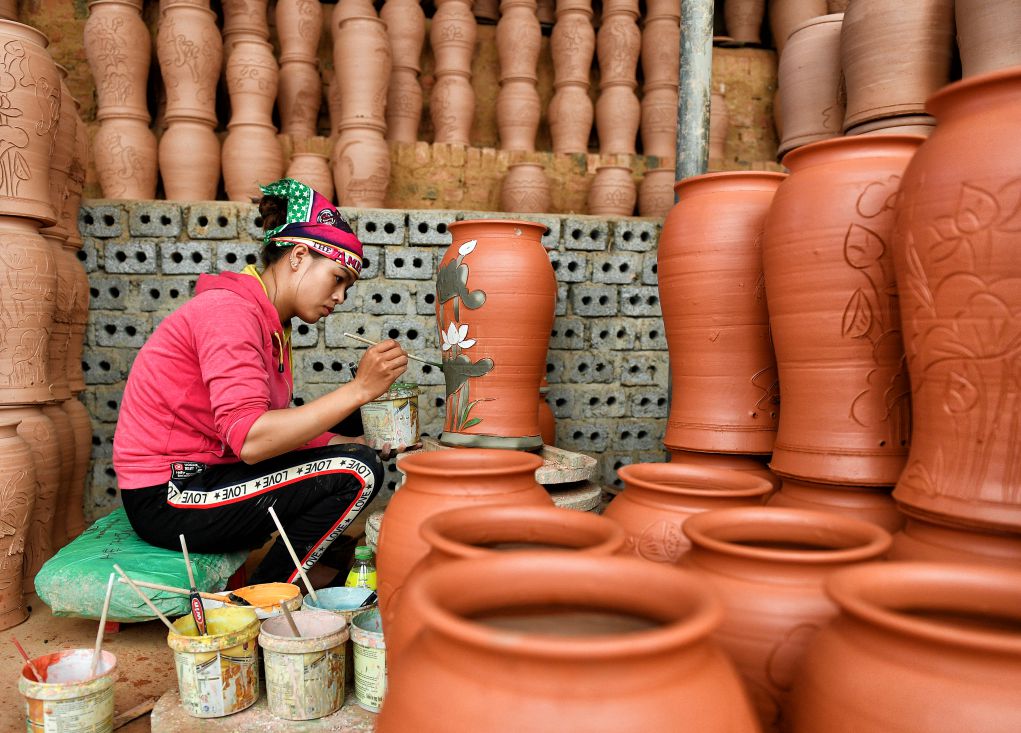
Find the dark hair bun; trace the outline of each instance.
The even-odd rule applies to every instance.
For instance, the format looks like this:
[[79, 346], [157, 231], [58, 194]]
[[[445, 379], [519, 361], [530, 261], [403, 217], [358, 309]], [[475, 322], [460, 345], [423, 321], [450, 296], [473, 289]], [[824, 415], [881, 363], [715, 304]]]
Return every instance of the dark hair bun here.
[[258, 201], [259, 211], [263, 221], [263, 229], [268, 231], [286, 223], [287, 199], [283, 197], [268, 195], [263, 197]]

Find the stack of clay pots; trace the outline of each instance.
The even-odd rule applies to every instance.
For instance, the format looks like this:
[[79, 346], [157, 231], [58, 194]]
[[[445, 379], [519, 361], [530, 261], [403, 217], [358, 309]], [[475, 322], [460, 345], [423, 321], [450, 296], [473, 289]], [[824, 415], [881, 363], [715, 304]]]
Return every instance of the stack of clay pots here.
[[419, 0], [387, 0], [380, 12], [382, 20], [386, 23], [392, 54], [392, 68], [389, 84], [386, 109], [387, 129], [386, 137], [389, 142], [414, 143], [418, 140], [418, 132], [423, 104], [423, 94], [419, 78], [419, 62], [425, 38], [425, 18]]
[[679, 4], [674, 0], [660, 0], [648, 3], [642, 36], [641, 60], [644, 76], [643, 97], [641, 103], [641, 134], [643, 154], [658, 158], [658, 166], [647, 169], [640, 186], [638, 200], [638, 211], [641, 216], [665, 217], [674, 202], [673, 189], [676, 148], [680, 25]]
[[436, 14], [431, 20], [430, 41], [435, 59], [434, 73], [436, 80], [430, 96], [430, 110], [434, 131], [434, 142], [469, 146], [471, 129], [475, 108], [475, 97], [471, 82], [471, 62], [475, 50], [476, 28], [470, 0], [436, 0]]
[[594, 110], [589, 94], [589, 76], [596, 41], [590, 0], [559, 0], [556, 9], [556, 20], [551, 37], [554, 74], [554, 93], [547, 110], [553, 153], [586, 153], [594, 115]]
[[10, 21], [0, 21], [0, 41], [8, 52], [0, 67], [8, 77], [21, 79], [0, 94], [0, 115], [9, 143], [0, 161], [7, 172], [0, 190], [0, 278], [6, 285], [0, 289], [0, 452], [0, 523], [7, 528], [0, 543], [0, 553], [5, 559], [0, 570], [0, 628], [8, 628], [27, 617], [21, 589], [30, 590], [37, 570], [52, 553], [84, 529], [82, 494], [91, 445], [91, 425], [83, 405], [71, 395], [82, 392], [81, 368], [69, 369], [69, 360], [80, 359], [89, 288], [83, 268], [72, 253], [82, 245], [77, 233], [77, 211], [85, 168], [85, 130], [59, 70], [46, 51], [47, 39], [36, 30]]

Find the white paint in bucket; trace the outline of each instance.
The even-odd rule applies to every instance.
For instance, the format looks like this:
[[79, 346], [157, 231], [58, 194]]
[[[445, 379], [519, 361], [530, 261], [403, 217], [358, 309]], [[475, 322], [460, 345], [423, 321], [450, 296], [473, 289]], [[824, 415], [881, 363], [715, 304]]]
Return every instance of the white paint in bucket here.
[[345, 646], [349, 636], [345, 621], [342, 617], [322, 611], [305, 610], [292, 613], [292, 617], [302, 637], [295, 639], [285, 618], [268, 619], [263, 623], [258, 642], [263, 650], [266, 674], [268, 704], [271, 714], [289, 720], [309, 720], [330, 715], [343, 705], [345, 694], [344, 666], [345, 662]]
[[208, 635], [199, 636], [191, 615], [177, 619], [173, 624], [176, 631], [168, 633], [168, 644], [174, 652], [175, 662], [182, 706], [189, 715], [200, 718], [222, 717], [248, 708], [257, 701], [259, 694], [258, 671], [258, 646], [256, 641], [260, 628], [255, 611], [249, 607], [222, 607], [208, 610], [206, 616]]
[[405, 383], [395, 383], [387, 393], [361, 406], [360, 411], [366, 443], [374, 449], [379, 449], [388, 444], [395, 448], [399, 446], [411, 446], [417, 444], [420, 438], [417, 385]]
[[380, 614], [377, 608], [357, 614], [354, 618], [351, 627], [351, 637], [354, 648], [354, 667], [356, 700], [359, 706], [372, 712], [378, 712], [382, 705], [386, 692], [387, 683], [386, 666], [386, 650]]
[[89, 676], [94, 652], [90, 649], [72, 649], [37, 657], [33, 662], [45, 681], [37, 681], [28, 664], [23, 666], [18, 688], [25, 698], [27, 707], [26, 723], [28, 733], [108, 733], [113, 730], [114, 706], [114, 685], [116, 674], [116, 657], [110, 652], [102, 651], [96, 676]]

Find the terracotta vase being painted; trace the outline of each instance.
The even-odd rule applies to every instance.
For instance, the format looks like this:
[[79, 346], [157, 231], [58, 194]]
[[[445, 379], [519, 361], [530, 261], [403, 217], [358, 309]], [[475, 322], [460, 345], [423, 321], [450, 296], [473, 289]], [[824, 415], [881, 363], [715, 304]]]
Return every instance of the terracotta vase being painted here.
[[[629, 558], [585, 556], [560, 552], [523, 552], [449, 563], [429, 570], [408, 585], [408, 610], [423, 622], [423, 630], [402, 654], [388, 681], [387, 696], [376, 727], [379, 733], [474, 731], [493, 733], [584, 731], [591, 733], [677, 730], [678, 722], [702, 733], [752, 733], [759, 730], [731, 663], [708, 638], [721, 617], [718, 603], [690, 574]], [[436, 714], [436, 701], [456, 689], [459, 703], [441, 716]]]
[[384, 138], [384, 130], [382, 125], [356, 123], [350, 126], [343, 126], [333, 149], [333, 175], [338, 203], [342, 206], [380, 208], [384, 207], [386, 194], [390, 178], [390, 149]]
[[1011, 0], [956, 0], [954, 4], [957, 41], [960, 52], [963, 77], [968, 77], [1014, 66], [1021, 65], [1021, 5]]
[[766, 454], [772, 451], [779, 411], [777, 377], [762, 278], [761, 233], [765, 218], [784, 174], [759, 172], [725, 172], [692, 177], [676, 184], [678, 202], [666, 217], [659, 243], [657, 271], [674, 390], [664, 442], [666, 447], [711, 452]]
[[323, 26], [323, 8], [318, 0], [281, 0], [276, 4], [275, 15], [277, 31], [280, 43], [279, 103], [282, 132], [298, 138], [312, 137], [317, 133], [318, 115], [322, 99], [322, 87], [317, 67], [319, 41]]
[[931, 516], [941, 521], [1015, 532], [1021, 527], [1021, 443], [1016, 438], [1021, 419], [1013, 373], [1021, 318], [1021, 259], [1016, 256], [1019, 186], [1016, 162], [1021, 156], [1021, 142], [1011, 121], [1021, 116], [1021, 68], [1017, 67], [952, 84], [929, 100], [927, 108], [939, 121], [931, 137], [921, 146], [905, 172], [897, 202], [897, 218], [892, 240], [911, 387], [913, 428], [911, 453], [893, 496], [914, 513]]
[[418, 532], [423, 522], [431, 516], [456, 508], [493, 504], [534, 505], [552, 507], [553, 503], [546, 491], [535, 481], [535, 472], [542, 464], [541, 458], [520, 452], [483, 449], [425, 451], [403, 457], [399, 465], [406, 478], [384, 513], [378, 543], [377, 567], [379, 576], [379, 598], [384, 624], [395, 616], [399, 603], [398, 594], [415, 564], [428, 554], [429, 547]]
[[545, 373], [546, 355], [553, 322], [556, 297], [556, 280], [549, 258], [540, 240], [546, 227], [532, 222], [508, 220], [467, 220], [448, 224], [453, 240], [440, 263], [437, 278], [437, 320], [442, 341], [443, 370], [446, 384], [446, 416], [440, 440], [445, 445], [533, 450], [543, 445], [538, 423], [538, 388]]
[[596, 123], [601, 154], [634, 154], [641, 113], [641, 107], [635, 92], [637, 86], [636, 71], [641, 49], [641, 34], [636, 23], [638, 16], [638, 4], [636, 0], [615, 0], [604, 4], [603, 13], [597, 37], [597, 55], [600, 72], [600, 94], [596, 103]]
[[858, 564], [879, 561], [890, 546], [890, 535], [876, 525], [835, 515], [806, 510], [765, 507], [748, 507], [708, 512], [694, 516], [685, 523], [684, 532], [693, 545], [680, 565], [700, 574], [723, 602], [725, 609], [724, 621], [713, 636], [735, 663], [750, 694], [765, 731], [781, 731], [789, 728], [789, 694], [804, 653], [816, 634], [838, 611], [824, 593], [824, 583], [833, 572]]
[[674, 204], [674, 188], [676, 172], [674, 166], [670, 166], [651, 169], [646, 171], [638, 188], [638, 211], [640, 216], [659, 218], [665, 218]]
[[803, 23], [815, 17], [827, 14], [826, 0], [770, 0], [768, 9], [771, 32], [778, 56], [782, 59], [789, 37], [794, 30]]
[[423, 92], [419, 81], [420, 61], [425, 35], [425, 17], [418, 0], [387, 0], [379, 15], [386, 24], [393, 60], [387, 96], [386, 117], [388, 142], [416, 143], [417, 139], [423, 103]]
[[547, 112], [554, 153], [586, 153], [594, 117], [594, 108], [588, 93], [590, 69], [596, 42], [595, 30], [592, 25], [591, 0], [559, 0], [556, 9], [556, 20], [550, 40], [554, 71], [554, 93]]
[[838, 14], [815, 17], [796, 27], [790, 36], [788, 46], [780, 60], [778, 82], [784, 91], [783, 118], [782, 122], [783, 136], [780, 142], [778, 157], [803, 144], [842, 135], [845, 102], [841, 76], [840, 39], [843, 16]]
[[5, 557], [0, 572], [0, 631], [21, 623], [28, 615], [24, 602], [22, 579], [26, 536], [36, 497], [38, 482], [30, 447], [19, 435], [17, 431], [21, 409], [16, 410], [19, 414], [0, 409], [0, 508], [0, 521], [5, 530], [0, 538], [0, 556]]
[[[37, 486], [33, 493], [35, 497], [25, 536], [24, 565], [23, 572], [24, 583], [23, 588], [25, 593], [34, 592], [34, 579], [40, 568], [54, 553], [51, 537], [51, 530], [56, 500], [60, 485], [60, 461], [56, 430], [53, 424], [37, 406], [29, 407], [3, 407], [0, 417], [21, 421], [17, 426], [17, 434], [27, 445], [31, 451]], [[7, 468], [2, 466], [6, 474]]]
[[674, 564], [690, 549], [690, 544], [681, 529], [687, 518], [702, 512], [725, 508], [761, 505], [773, 489], [772, 483], [763, 477], [746, 472], [690, 466], [676, 463], [638, 463], [622, 466], [617, 472], [625, 487], [607, 506], [604, 516], [619, 523], [626, 532], [625, 552], [654, 562]]
[[888, 487], [869, 487], [823, 484], [784, 478], [779, 491], [768, 500], [769, 506], [808, 509], [832, 513], [873, 523], [891, 533], [903, 528], [905, 518], [898, 510], [891, 496], [892, 489]]
[[843, 137], [811, 144], [785, 155], [784, 164], [792, 172], [778, 190], [766, 221], [763, 245], [763, 262], [772, 336], [779, 369], [781, 414], [771, 467], [779, 474], [823, 483], [892, 486], [903, 469], [911, 437], [910, 402], [891, 249], [895, 202], [903, 173], [923, 138], [905, 136]]
[[604, 165], [597, 167], [587, 198], [587, 212], [592, 215], [607, 216], [631, 216], [634, 212], [637, 196], [637, 190], [630, 167], [618, 165]]
[[541, 42], [541, 30], [536, 14], [536, 0], [503, 0], [501, 4], [501, 17], [497, 27], [496, 39], [500, 66], [500, 87], [496, 103], [497, 122], [501, 149], [512, 150], [533, 151], [540, 118], [540, 102], [536, 84], [537, 79], [536, 72]]
[[1021, 707], [1017, 703], [1017, 691], [1021, 682], [1021, 573], [1013, 569], [919, 563], [882, 563], [850, 569], [833, 575], [825, 589], [840, 608], [840, 616], [817, 635], [804, 659], [801, 674], [791, 699], [793, 733], [815, 733], [822, 730], [852, 730], [856, 733], [887, 733], [894, 730], [945, 733], [973, 730], [985, 733], [1007, 733], [1021, 729]]
[[470, 3], [463, 0], [436, 0], [436, 12], [431, 21], [430, 30], [430, 43], [435, 59], [434, 74], [436, 78], [430, 97], [430, 109], [434, 130], [434, 142], [469, 145], [475, 106], [475, 95], [471, 83], [471, 63], [475, 50], [476, 29]]
[[511, 164], [501, 183], [500, 206], [502, 211], [514, 213], [545, 213], [550, 211], [552, 206], [550, 184], [542, 164], [529, 162]]
[[[846, 10], [841, 33], [841, 62], [846, 84], [845, 130], [872, 119], [923, 113], [926, 98], [948, 82], [953, 54], [953, 0], [917, 0], [908, 4], [896, 0], [855, 0]], [[911, 53], [904, 53], [905, 48], [913, 49]]]
[[731, 39], [738, 42], [756, 44], [760, 43], [760, 31], [762, 24], [765, 7], [765, 0], [726, 0], [724, 6], [724, 15], [727, 34]]
[[295, 152], [292, 156], [285, 175], [306, 184], [320, 193], [329, 200], [333, 200], [334, 184], [327, 155], [313, 152]]
[[[617, 523], [591, 513], [541, 506], [504, 504], [465, 507], [433, 515], [421, 525], [421, 537], [429, 547], [428, 553], [411, 570], [409, 577], [414, 578], [434, 567], [459, 560], [490, 557], [508, 552], [554, 550], [595, 557], [608, 557], [621, 552], [625, 539], [624, 531]], [[401, 613], [392, 618], [386, 629], [387, 656], [388, 668], [392, 672], [397, 658], [423, 627], [421, 619], [408, 613]]]

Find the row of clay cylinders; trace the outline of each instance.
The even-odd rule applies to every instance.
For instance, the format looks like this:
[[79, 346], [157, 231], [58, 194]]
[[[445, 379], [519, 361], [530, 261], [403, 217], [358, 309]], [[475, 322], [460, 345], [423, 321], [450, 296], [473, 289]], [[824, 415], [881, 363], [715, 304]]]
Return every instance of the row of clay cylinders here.
[[88, 278], [75, 253], [83, 245], [76, 226], [87, 155], [87, 133], [60, 70], [46, 52], [47, 38], [35, 29], [9, 21], [0, 21], [0, 42], [8, 52], [8, 75], [17, 74], [21, 82], [4, 87], [0, 116], [8, 143], [0, 157], [0, 167], [5, 173], [0, 184], [0, 332], [0, 496], [4, 496], [0, 519], [8, 530], [0, 541], [0, 628], [8, 628], [27, 617], [21, 590], [32, 591], [38, 569], [54, 552], [84, 530], [83, 488], [91, 450], [91, 421], [78, 396], [84, 389], [81, 359], [88, 308]]

